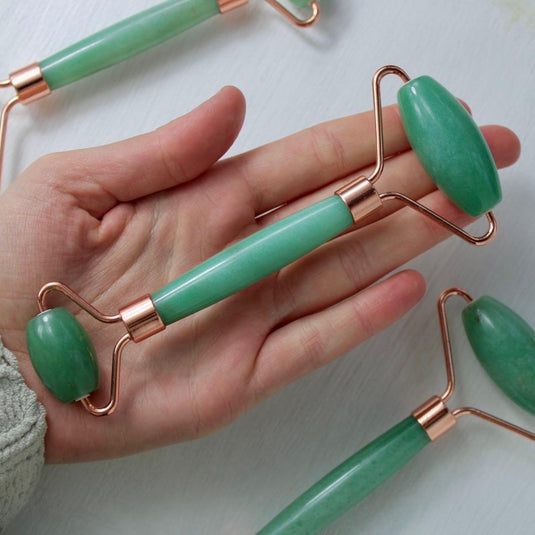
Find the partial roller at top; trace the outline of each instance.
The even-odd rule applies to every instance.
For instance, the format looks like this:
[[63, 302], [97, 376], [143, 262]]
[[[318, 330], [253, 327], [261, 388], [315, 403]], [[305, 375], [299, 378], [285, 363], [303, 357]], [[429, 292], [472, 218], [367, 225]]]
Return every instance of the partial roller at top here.
[[520, 406], [535, 415], [535, 331], [522, 317], [501, 302], [489, 296], [482, 296], [464, 309], [462, 315], [464, 327], [473, 350], [481, 364], [492, 379], [508, 397]]
[[398, 100], [402, 121], [410, 144], [425, 169], [440, 190], [444, 192], [453, 203], [469, 215], [475, 217], [489, 211], [501, 201], [502, 195], [496, 166], [489, 148], [479, 128], [470, 115], [458, 100], [444, 87], [429, 76], [422, 76], [405, 83], [398, 92]]

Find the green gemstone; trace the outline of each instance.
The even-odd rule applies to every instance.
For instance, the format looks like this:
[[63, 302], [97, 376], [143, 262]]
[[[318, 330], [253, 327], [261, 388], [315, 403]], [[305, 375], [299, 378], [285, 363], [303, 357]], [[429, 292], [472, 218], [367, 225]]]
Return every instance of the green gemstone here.
[[61, 87], [125, 60], [173, 37], [214, 15], [219, 14], [219, 5], [217, 0], [168, 0], [92, 35], [40, 62], [42, 73], [51, 90]]
[[26, 330], [28, 350], [34, 367], [41, 380], [54, 396], [64, 403], [68, 403], [83, 398], [98, 388], [99, 379], [97, 361], [95, 351], [91, 341], [85, 330], [71, 313], [63, 308], [54, 308], [41, 313], [29, 322]]
[[261, 530], [257, 535], [312, 535], [320, 531], [362, 500], [414, 457], [430, 440], [427, 434], [414, 417], [410, 416], [369, 444], [337, 467], [298, 498]]
[[535, 415], [535, 332], [528, 323], [512, 310], [492, 297], [483, 296], [472, 303], [464, 309], [462, 315], [464, 327], [474, 352], [484, 368], [490, 376], [506, 395], [520, 406]]
[[155, 306], [163, 321], [167, 325], [221, 300], [267, 277], [336, 236], [353, 224], [351, 213], [344, 202], [338, 196], [334, 195], [260, 230], [254, 234], [229, 247], [168, 284], [151, 296]]
[[490, 210], [501, 201], [501, 189], [496, 166], [489, 148], [480, 130], [467, 111], [453, 95], [429, 76], [423, 76], [407, 82], [398, 92], [398, 100], [402, 121], [411, 146], [427, 172], [439, 189], [445, 193], [453, 203], [471, 216], [478, 216]]

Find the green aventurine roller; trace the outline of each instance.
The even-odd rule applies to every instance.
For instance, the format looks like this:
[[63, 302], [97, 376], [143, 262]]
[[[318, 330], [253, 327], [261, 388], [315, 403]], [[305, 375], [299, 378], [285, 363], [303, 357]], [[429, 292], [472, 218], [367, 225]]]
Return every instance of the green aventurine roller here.
[[[376, 72], [373, 83], [377, 147], [377, 165], [370, 177], [348, 176], [349, 183], [332, 196], [262, 229], [217, 254], [150, 295], [142, 298], [123, 308], [114, 316], [104, 316], [61, 283], [51, 283], [43, 286], [38, 299], [42, 313], [28, 323], [27, 333], [29, 352], [37, 372], [51, 392], [64, 402], [80, 400], [89, 411], [97, 415], [113, 412], [117, 403], [118, 387], [117, 376], [122, 349], [128, 341], [139, 342], [171, 324], [219, 301], [265, 278], [335, 237], [382, 206], [384, 200], [397, 199], [437, 222], [472, 244], [481, 245], [489, 242], [496, 233], [495, 220], [490, 210], [501, 198], [497, 172], [491, 154], [479, 129], [466, 111], [446, 89], [428, 76], [410, 81], [406, 73], [398, 67], [386, 66]], [[465, 195], [458, 195], [456, 201], [461, 208], [473, 215], [485, 213], [491, 225], [484, 236], [474, 237], [408, 197], [396, 192], [378, 193], [373, 184], [382, 173], [384, 163], [379, 82], [387, 74], [396, 74], [407, 82], [400, 92], [400, 107], [409, 138], [416, 136], [418, 143], [417, 155], [423, 160], [439, 188], [449, 191], [458, 187]], [[60, 373], [64, 362], [74, 360], [66, 349], [71, 346], [83, 369], [97, 367], [87, 337], [80, 335], [81, 329], [73, 329], [70, 336], [62, 326], [65, 316], [64, 309], [47, 309], [46, 296], [52, 291], [61, 291], [99, 320], [107, 322], [123, 321], [128, 332], [115, 347], [111, 395], [109, 405], [99, 409], [90, 404], [88, 396], [96, 387], [98, 380], [90, 384], [75, 374]], [[475, 192], [468, 184], [473, 181], [479, 185]]]
[[485, 296], [475, 301], [461, 288], [451, 288], [442, 293], [438, 303], [448, 381], [447, 387], [442, 397], [434, 396], [422, 405], [407, 418], [372, 442], [341, 464], [299, 497], [260, 531], [257, 535], [312, 535], [320, 531], [362, 500], [410, 460], [426, 445], [441, 436], [455, 425], [460, 416], [471, 414], [535, 441], [535, 434], [480, 410], [466, 407], [450, 411], [445, 404], [453, 393], [455, 381], [450, 341], [445, 312], [445, 302], [449, 297], [460, 296], [470, 303], [462, 313], [464, 327], [470, 342], [479, 360], [494, 381], [509, 397], [523, 408], [535, 415], [535, 332], [525, 321], [509, 308], [492, 298]]
[[[105, 29], [39, 62], [31, 64], [10, 74], [8, 79], [0, 83], [0, 87], [13, 87], [17, 94], [3, 107], [0, 124], [0, 178], [1, 174], [7, 116], [12, 107], [19, 102], [27, 104], [48, 95], [52, 91], [128, 59], [173, 37], [217, 14], [224, 13], [247, 4], [249, 0], [168, 0]], [[280, 4], [277, 0], [265, 0], [294, 24], [304, 27], [312, 24], [319, 18], [319, 8], [317, 0], [289, 0], [298, 9], [311, 9], [311, 15], [306, 18], [300, 18]]]

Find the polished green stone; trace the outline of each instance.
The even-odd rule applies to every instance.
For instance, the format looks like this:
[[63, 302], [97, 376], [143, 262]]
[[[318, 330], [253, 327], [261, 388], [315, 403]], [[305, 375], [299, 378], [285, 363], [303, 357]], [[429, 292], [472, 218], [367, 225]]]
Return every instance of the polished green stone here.
[[299, 497], [260, 531], [257, 535], [312, 535], [320, 531], [362, 500], [415, 456], [431, 440], [414, 417], [410, 416], [372, 442], [341, 464]]
[[422, 76], [405, 84], [398, 92], [398, 100], [402, 121], [411, 146], [429, 175], [438, 187], [460, 208], [471, 216], [477, 216], [492, 209], [501, 199], [501, 189], [496, 166], [489, 148], [480, 130], [467, 111], [451, 93], [429, 76]]
[[63, 308], [54, 308], [41, 313], [29, 322], [26, 330], [28, 350], [34, 367], [39, 377], [52, 394], [62, 402], [67, 403], [83, 398], [98, 388], [98, 369], [95, 351], [91, 341], [85, 330], [71, 313]]
[[225, 298], [263, 279], [306, 254], [337, 235], [352, 225], [353, 221], [350, 211], [340, 197], [334, 195], [260, 230], [254, 234], [229, 247], [168, 284], [151, 296], [155, 306], [163, 321], [167, 325]]
[[527, 411], [535, 415], [535, 332], [527, 322], [504, 304], [489, 296], [483, 296], [472, 303], [464, 309], [462, 315], [464, 327], [473, 350], [481, 364], [493, 380], [507, 396]]
[[56, 89], [125, 60], [173, 37], [219, 12], [218, 0], [169, 0], [139, 13], [88, 37], [40, 62], [43, 75], [52, 91]]

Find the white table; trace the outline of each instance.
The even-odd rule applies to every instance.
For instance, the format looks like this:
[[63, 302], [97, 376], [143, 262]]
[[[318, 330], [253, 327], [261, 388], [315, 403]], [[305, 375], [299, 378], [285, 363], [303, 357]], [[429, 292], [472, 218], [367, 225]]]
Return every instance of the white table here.
[[[60, 90], [44, 101], [13, 112], [9, 133], [5, 173], [10, 179], [44, 153], [105, 143], [148, 131], [191, 109], [226, 84], [238, 85], [246, 95], [249, 109], [245, 126], [231, 153], [237, 153], [325, 120], [371, 108], [370, 78], [379, 65], [397, 63], [414, 76], [429, 73], [470, 104], [478, 123], [502, 123], [517, 131], [525, 150], [518, 164], [501, 173], [505, 199], [496, 211], [500, 226], [499, 236], [493, 245], [478, 250], [453, 238], [410, 264], [423, 272], [428, 282], [427, 296], [405, 319], [335, 363], [286, 389], [213, 437], [114, 461], [47, 468], [33, 499], [8, 530], [8, 534], [208, 534], [235, 535], [250, 534], [329, 469], [408, 414], [429, 396], [441, 393], [445, 382], [435, 299], [443, 288], [461, 284], [474, 295], [493, 294], [535, 324], [534, 245], [533, 231], [535, 190], [535, 125], [533, 109], [535, 84], [535, 2], [531, 0], [412, 0], [404, 1], [324, 0], [321, 24], [307, 32], [290, 26], [260, 0], [251, 0], [251, 5], [212, 21], [129, 62]], [[532, 534], [535, 520], [535, 444], [466, 417], [454, 431], [422, 452], [409, 466], [324, 533], [332, 535], [366, 534]], [[154, 4], [157, 0], [70, 0], [1, 0], [0, 72], [5, 73], [48, 55], [90, 33]], [[461, 331], [460, 304], [450, 307], [460, 380], [453, 406], [469, 404], [483, 407], [535, 429], [535, 419], [517, 409], [500, 394], [479, 368]], [[385, 83], [384, 103], [393, 102], [398, 81]]]

